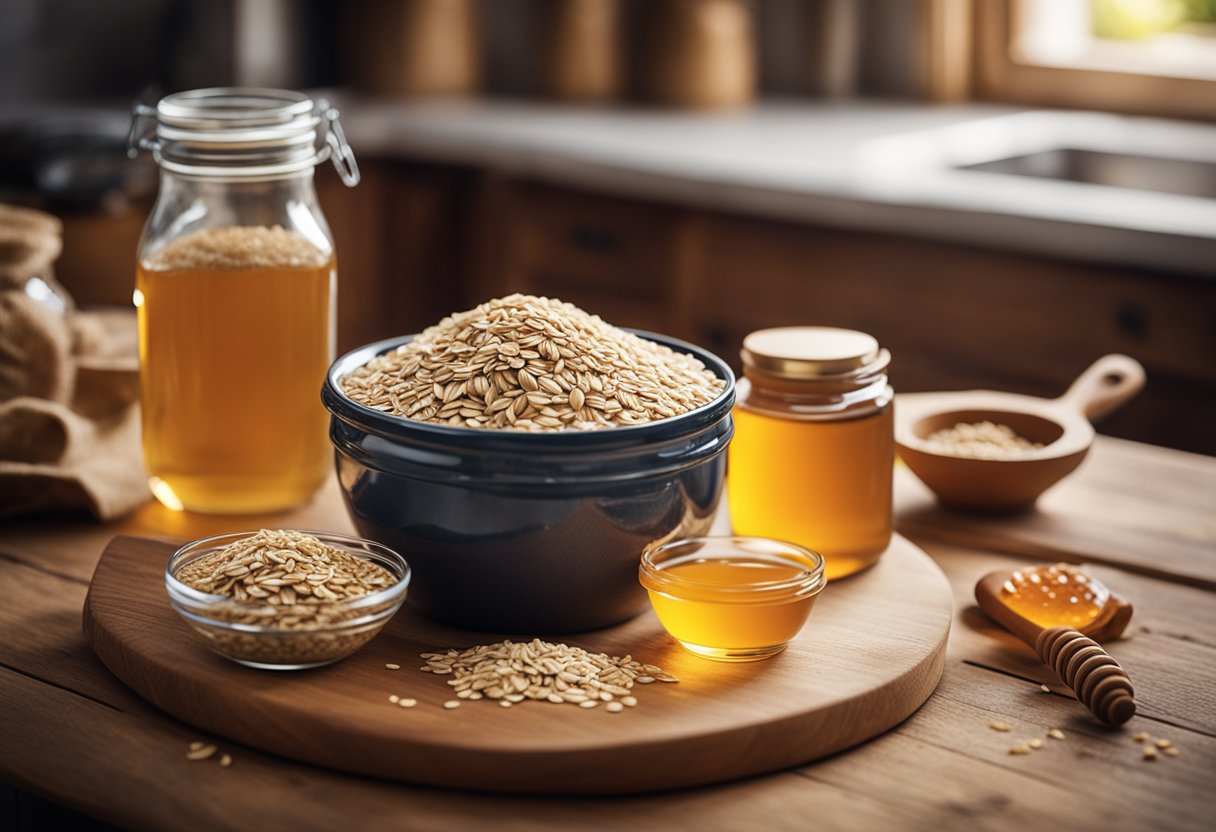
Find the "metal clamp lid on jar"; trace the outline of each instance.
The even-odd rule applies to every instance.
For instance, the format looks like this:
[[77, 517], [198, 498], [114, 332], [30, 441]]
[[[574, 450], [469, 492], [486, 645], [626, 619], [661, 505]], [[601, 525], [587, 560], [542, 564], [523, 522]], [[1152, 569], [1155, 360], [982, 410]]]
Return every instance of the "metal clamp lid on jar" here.
[[885, 373], [892, 360], [889, 351], [880, 347], [874, 336], [854, 330], [828, 327], [803, 326], [774, 328], [755, 331], [744, 338], [741, 354], [747, 383], [740, 382], [741, 397], [747, 396], [747, 407], [782, 415], [804, 416], [808, 418], [835, 417], [846, 413], [851, 416], [886, 405], [893, 395]]
[[270, 179], [297, 174], [331, 159], [343, 183], [351, 188], [361, 180], [359, 168], [341, 127], [338, 110], [323, 99], [314, 100], [300, 92], [255, 88], [209, 88], [172, 94], [161, 99], [155, 108], [137, 102], [132, 109], [132, 121], [127, 140], [128, 154], [133, 159], [141, 150], [149, 150], [162, 169], [185, 176], [230, 179]]

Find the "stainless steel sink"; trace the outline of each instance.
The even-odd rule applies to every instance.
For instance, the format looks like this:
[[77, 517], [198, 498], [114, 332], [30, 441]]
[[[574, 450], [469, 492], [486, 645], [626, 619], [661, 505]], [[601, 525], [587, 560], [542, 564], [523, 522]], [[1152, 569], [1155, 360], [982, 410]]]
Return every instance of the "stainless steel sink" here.
[[1044, 253], [1153, 269], [1167, 268], [1211, 278], [1216, 257], [1216, 129], [1215, 125], [1089, 112], [1057, 111], [1024, 111], [963, 120], [909, 132], [884, 135], [863, 142], [855, 152], [855, 186], [875, 204], [916, 205], [952, 212], [947, 220], [930, 212], [911, 220], [908, 213], [900, 220], [907, 227], [945, 238], [966, 228], [968, 238], [1004, 246], [1024, 246]]
[[1216, 198], [1216, 163], [1154, 156], [1065, 147], [1059, 147], [972, 164], [957, 165], [956, 169], [988, 172], [1211, 198]]

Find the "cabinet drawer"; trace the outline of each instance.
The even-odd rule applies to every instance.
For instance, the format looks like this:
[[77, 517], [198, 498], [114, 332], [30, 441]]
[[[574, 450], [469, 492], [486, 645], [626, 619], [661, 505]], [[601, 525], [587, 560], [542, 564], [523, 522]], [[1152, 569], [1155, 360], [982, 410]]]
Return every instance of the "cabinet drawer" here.
[[563, 297], [577, 291], [597, 291], [623, 298], [658, 299], [668, 296], [676, 249], [676, 220], [673, 211], [660, 206], [569, 192], [534, 185], [517, 185], [506, 206], [504, 227], [508, 261], [516, 289]]

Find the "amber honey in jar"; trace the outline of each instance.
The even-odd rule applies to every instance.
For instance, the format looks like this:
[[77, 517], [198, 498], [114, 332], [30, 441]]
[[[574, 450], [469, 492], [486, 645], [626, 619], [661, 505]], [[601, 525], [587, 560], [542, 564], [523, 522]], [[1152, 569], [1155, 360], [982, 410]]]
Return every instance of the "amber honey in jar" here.
[[333, 244], [313, 188], [314, 165], [332, 156], [348, 186], [358, 181], [358, 171], [337, 125], [336, 111], [299, 93], [273, 90], [213, 89], [180, 93], [163, 98], [155, 109], [138, 107], [132, 130], [133, 147], [151, 149], [161, 168], [160, 193], [144, 231], [138, 254], [135, 299], [139, 317], [143, 450], [152, 493], [170, 508], [217, 513], [250, 513], [281, 509], [306, 501], [322, 483], [331, 464], [326, 414], [318, 395], [334, 351], [336, 261]]
[[745, 378], [739, 382], [734, 412], [735, 434], [728, 451], [728, 497], [734, 533], [787, 540], [823, 554], [827, 579], [848, 576], [874, 564], [889, 544], [892, 532], [893, 424], [893, 391], [885, 374], [891, 357], [872, 336], [858, 331], [824, 327], [787, 327], [756, 331], [744, 338], [742, 356]]

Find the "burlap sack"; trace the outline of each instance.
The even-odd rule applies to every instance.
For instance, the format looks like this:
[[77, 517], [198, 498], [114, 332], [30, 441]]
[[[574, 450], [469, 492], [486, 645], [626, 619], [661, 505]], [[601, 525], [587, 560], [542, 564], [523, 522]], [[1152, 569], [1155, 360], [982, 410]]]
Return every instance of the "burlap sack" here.
[[130, 310], [80, 313], [53, 277], [53, 262], [60, 250], [60, 221], [40, 212], [0, 205], [0, 517], [31, 513], [56, 514], [86, 511], [103, 520], [123, 515], [149, 498], [139, 443], [138, 370], [134, 313]]

